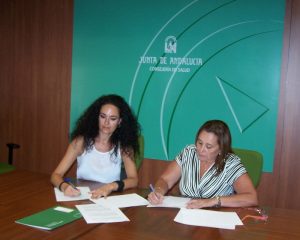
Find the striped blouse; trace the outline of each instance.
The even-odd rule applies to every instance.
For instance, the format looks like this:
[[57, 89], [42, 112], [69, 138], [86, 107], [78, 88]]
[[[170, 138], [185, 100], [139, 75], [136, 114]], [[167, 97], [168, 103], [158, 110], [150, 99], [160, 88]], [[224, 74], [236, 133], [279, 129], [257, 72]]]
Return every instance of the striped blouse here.
[[200, 177], [200, 167], [201, 163], [199, 159], [197, 154], [195, 145], [189, 145], [181, 151], [181, 153], [174, 159], [179, 165], [181, 169], [181, 177], [179, 185], [180, 192], [184, 196], [196, 198], [211, 198], [217, 196], [226, 196], [234, 194], [233, 183], [242, 175], [247, 172], [245, 168], [242, 164], [239, 157], [231, 153], [226, 160], [225, 166], [223, 171], [218, 175], [216, 175], [216, 169], [214, 164]]

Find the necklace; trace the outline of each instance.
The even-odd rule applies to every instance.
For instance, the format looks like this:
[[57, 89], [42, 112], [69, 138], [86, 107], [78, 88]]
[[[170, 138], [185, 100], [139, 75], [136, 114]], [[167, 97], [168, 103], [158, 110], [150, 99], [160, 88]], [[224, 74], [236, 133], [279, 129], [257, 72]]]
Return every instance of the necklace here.
[[213, 163], [213, 162], [204, 161], [200, 161], [200, 164], [201, 170], [203, 166], [203, 172], [206, 172], [210, 167]]
[[200, 175], [201, 179], [202, 177], [207, 171], [212, 164], [213, 163], [207, 162], [200, 162]]
[[106, 141], [101, 141], [100, 139], [96, 139], [95, 144], [94, 144], [96, 149], [101, 152], [109, 152], [113, 147], [111, 143], [112, 142]]

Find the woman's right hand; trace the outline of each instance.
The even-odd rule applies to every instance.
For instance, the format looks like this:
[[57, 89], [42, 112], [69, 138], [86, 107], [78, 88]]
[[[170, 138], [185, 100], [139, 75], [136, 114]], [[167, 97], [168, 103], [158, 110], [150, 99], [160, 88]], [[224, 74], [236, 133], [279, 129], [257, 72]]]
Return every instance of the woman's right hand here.
[[65, 196], [75, 197], [81, 195], [81, 194], [80, 190], [76, 189], [70, 185], [68, 183], [67, 185], [63, 191]]
[[155, 192], [151, 192], [148, 196], [148, 199], [150, 203], [154, 205], [161, 204], [163, 201], [164, 197], [161, 193], [157, 192], [153, 191]]

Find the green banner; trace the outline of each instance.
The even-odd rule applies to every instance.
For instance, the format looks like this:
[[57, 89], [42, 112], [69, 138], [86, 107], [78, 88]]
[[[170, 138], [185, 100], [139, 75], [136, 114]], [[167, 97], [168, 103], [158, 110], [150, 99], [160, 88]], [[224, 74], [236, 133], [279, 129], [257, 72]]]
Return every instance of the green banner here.
[[280, 82], [281, 56], [283, 40], [283, 26], [285, 7], [285, 0], [193, 0], [160, 0], [146, 1], [130, 0], [126, 1], [110, 0], [75, 0], [71, 111], [71, 129], [78, 117], [89, 104], [102, 94], [115, 93], [123, 96], [129, 103], [138, 117], [145, 140], [145, 157], [157, 159], [172, 160], [184, 146], [193, 142], [198, 128], [208, 119], [220, 119], [228, 123], [232, 133], [234, 147], [256, 150], [264, 155], [264, 171], [271, 172], [273, 168]]

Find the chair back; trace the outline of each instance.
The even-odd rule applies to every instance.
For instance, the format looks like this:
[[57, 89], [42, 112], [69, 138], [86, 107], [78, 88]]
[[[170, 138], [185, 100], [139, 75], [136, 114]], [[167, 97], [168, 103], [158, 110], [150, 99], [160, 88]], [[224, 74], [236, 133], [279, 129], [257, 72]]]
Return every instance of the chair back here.
[[[138, 139], [139, 143], [139, 153], [135, 158], [135, 162], [137, 170], [139, 170], [144, 159], [144, 139], [142, 135], [140, 135]], [[120, 178], [122, 180], [126, 178], [127, 178], [126, 172], [125, 169], [124, 163], [122, 162]]]
[[245, 167], [248, 173], [250, 178], [252, 181], [254, 186], [257, 187], [259, 183], [262, 172], [263, 162], [263, 155], [260, 153], [256, 151], [250, 150], [245, 149], [233, 148], [234, 153], [238, 156], [240, 157], [242, 163]]
[[7, 163], [1, 162], [0, 163], [0, 174], [12, 171], [16, 168], [14, 166]]
[[144, 139], [143, 135], [140, 135], [138, 139], [139, 143], [139, 154], [136, 156], [135, 161], [137, 169], [139, 169], [141, 165], [144, 158]]

